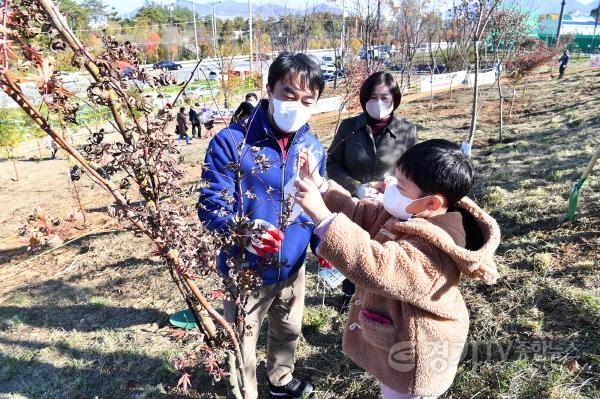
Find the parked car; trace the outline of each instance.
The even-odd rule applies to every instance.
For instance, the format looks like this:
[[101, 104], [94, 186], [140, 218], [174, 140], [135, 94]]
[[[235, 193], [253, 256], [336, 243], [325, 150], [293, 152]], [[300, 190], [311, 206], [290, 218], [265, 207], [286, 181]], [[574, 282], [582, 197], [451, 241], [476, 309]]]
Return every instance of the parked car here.
[[324, 64], [320, 67], [323, 73], [324, 72], [335, 72], [336, 69], [335, 65], [331, 64]]
[[396, 72], [400, 72], [404, 71], [404, 67], [403, 65], [398, 63], [399, 64], [394, 63], [389, 60], [384, 60], [383, 62], [383, 66], [389, 71]]
[[133, 76], [135, 72], [135, 69], [132, 67], [125, 67], [121, 72], [122, 79], [123, 78], [127, 78], [131, 79]]
[[169, 70], [178, 70], [182, 68], [182, 65], [171, 61], [161, 61], [154, 64], [154, 69]]
[[219, 71], [215, 71], [211, 70], [208, 74], [208, 80], [220, 81], [223, 76], [224, 80], [228, 80], [228, 75], [226, 75], [222, 76], [222, 73]]
[[418, 74], [431, 74], [433, 68], [433, 73], [436, 74], [442, 74], [447, 72], [447, 66], [444, 64], [436, 64], [434, 68], [432, 65], [426, 64], [420, 64], [416, 66], [415, 67], [415, 73]]
[[266, 61], [270, 59], [269, 55], [265, 53], [261, 52], [257, 53], [256, 52], [253, 56], [254, 61]]
[[333, 56], [329, 56], [325, 55], [327, 56], [322, 56], [321, 60], [321, 64], [332, 64], [336, 61], [335, 60]]
[[431, 72], [431, 68], [429, 64], [419, 64], [414, 67], [415, 74], [430, 74]]
[[325, 72], [323, 73], [323, 77], [326, 82], [333, 81], [336, 79], [336, 74], [338, 80], [345, 78], [345, 76], [344, 71], [340, 70], [336, 71], [330, 72]]

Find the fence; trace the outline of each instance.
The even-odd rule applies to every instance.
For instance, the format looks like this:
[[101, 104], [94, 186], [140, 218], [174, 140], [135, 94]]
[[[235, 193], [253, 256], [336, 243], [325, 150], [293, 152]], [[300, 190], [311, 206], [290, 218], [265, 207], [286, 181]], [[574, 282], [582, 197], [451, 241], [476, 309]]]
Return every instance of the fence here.
[[[420, 92], [427, 92], [441, 90], [446, 90], [452, 88], [468, 87], [473, 88], [475, 73], [467, 74], [467, 71], [453, 72], [455, 73], [423, 76], [420, 79]], [[490, 85], [495, 83], [496, 79], [496, 71], [492, 70], [487, 72], [480, 72], [478, 75], [478, 85]]]

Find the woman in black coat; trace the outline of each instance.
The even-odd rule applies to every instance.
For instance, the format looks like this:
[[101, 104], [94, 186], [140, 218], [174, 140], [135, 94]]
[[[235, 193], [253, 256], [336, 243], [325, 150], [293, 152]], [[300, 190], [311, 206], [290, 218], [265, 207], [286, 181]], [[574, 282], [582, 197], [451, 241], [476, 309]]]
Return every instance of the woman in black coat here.
[[[384, 188], [383, 181], [386, 175], [394, 175], [397, 161], [406, 150], [416, 144], [418, 139], [415, 125], [395, 114], [401, 100], [401, 92], [393, 76], [386, 72], [375, 72], [366, 79], [360, 90], [360, 102], [364, 112], [357, 116], [342, 121], [328, 150], [327, 163], [327, 175], [358, 198], [377, 199]], [[343, 295], [341, 309], [345, 311], [354, 292], [354, 284], [346, 279], [342, 287]]]

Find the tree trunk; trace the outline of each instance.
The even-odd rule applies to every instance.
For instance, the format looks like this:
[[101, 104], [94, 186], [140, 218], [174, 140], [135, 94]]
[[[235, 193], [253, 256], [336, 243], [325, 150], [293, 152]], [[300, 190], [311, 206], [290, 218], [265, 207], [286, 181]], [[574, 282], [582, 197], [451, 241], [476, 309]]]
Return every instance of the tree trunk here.
[[468, 143], [472, 148], [473, 144], [474, 138], [477, 127], [478, 107], [479, 98], [478, 81], [479, 65], [480, 61], [479, 52], [479, 41], [475, 39], [474, 44], [475, 68], [474, 74], [473, 91], [473, 101], [471, 115], [471, 123], [468, 140]]
[[523, 96], [525, 99], [527, 91], [528, 87], [528, 80], [526, 80], [524, 85], [523, 92]]
[[69, 179], [72, 182], [76, 199], [79, 208], [83, 218], [83, 221], [84, 225], [87, 225], [86, 214], [82, 203], [81, 196], [76, 181]]
[[512, 118], [512, 114], [514, 102], [516, 95], [516, 88], [517, 87], [513, 86], [512, 90], [510, 107], [509, 110], [509, 120], [513, 119]]
[[18, 181], [20, 180], [19, 178], [18, 169], [17, 171], [16, 158], [12, 156], [11, 155], [11, 159], [13, 166], [14, 170], [16, 179], [14, 180]]
[[43, 156], [42, 153], [40, 141], [40, 139], [36, 139], [38, 149], [39, 159], [40, 160], [41, 160]]
[[503, 117], [504, 99], [502, 89], [501, 77], [501, 73], [499, 70], [498, 75], [498, 90], [500, 106], [499, 113], [499, 142], [502, 143], [503, 139], [503, 128], [504, 126]]

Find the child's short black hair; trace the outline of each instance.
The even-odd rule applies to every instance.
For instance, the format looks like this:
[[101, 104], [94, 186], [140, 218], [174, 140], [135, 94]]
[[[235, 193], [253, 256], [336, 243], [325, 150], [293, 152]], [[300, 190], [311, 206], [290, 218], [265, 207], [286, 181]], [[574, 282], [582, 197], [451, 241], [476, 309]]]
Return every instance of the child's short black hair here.
[[376, 87], [384, 83], [390, 91], [393, 101], [393, 111], [400, 105], [401, 99], [401, 91], [394, 77], [389, 72], [379, 71], [370, 75], [363, 83], [360, 89], [359, 97], [360, 103], [364, 111], [366, 112], [366, 103], [368, 102]]
[[323, 92], [325, 86], [325, 82], [319, 65], [310, 57], [304, 53], [281, 52], [273, 62], [269, 68], [267, 83], [272, 91], [277, 81], [283, 79], [289, 73], [300, 73], [301, 82], [306, 85], [309, 89], [318, 93], [317, 99]]
[[449, 205], [453, 205], [469, 193], [472, 187], [473, 175], [473, 166], [468, 156], [463, 153], [460, 145], [443, 139], [431, 139], [417, 144], [406, 151], [399, 159], [397, 166], [407, 178], [414, 182], [425, 195], [439, 194], [445, 197]]

